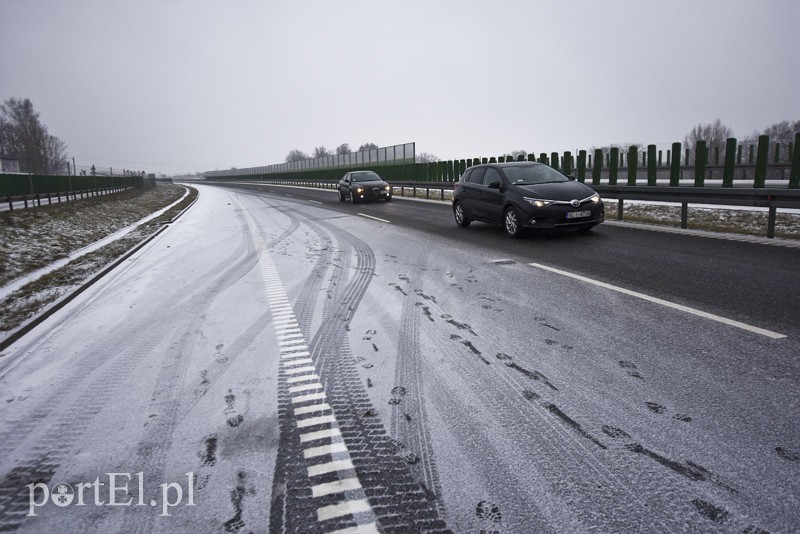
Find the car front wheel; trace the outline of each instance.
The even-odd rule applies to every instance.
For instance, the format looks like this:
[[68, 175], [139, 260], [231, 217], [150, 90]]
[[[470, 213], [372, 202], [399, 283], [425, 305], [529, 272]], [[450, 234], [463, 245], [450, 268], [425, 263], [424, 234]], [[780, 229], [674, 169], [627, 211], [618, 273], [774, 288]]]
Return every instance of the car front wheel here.
[[511, 237], [520, 237], [522, 230], [521, 221], [517, 210], [513, 207], [508, 207], [504, 213], [504, 227], [507, 234]]
[[357, 203], [357, 201], [351, 190], [349, 195], [351, 203], [353, 204]]
[[472, 221], [468, 218], [465, 215], [462, 203], [461, 202], [457, 202], [454, 207], [454, 215], [456, 223], [460, 227], [468, 227]]
[[345, 195], [344, 194], [340, 189], [338, 192], [339, 200], [340, 202], [344, 202], [346, 199]]

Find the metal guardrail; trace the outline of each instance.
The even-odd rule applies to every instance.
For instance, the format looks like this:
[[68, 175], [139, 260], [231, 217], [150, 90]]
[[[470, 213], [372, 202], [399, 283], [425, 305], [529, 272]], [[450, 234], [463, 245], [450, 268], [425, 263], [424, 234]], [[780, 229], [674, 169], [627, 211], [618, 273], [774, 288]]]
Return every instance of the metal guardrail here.
[[[706, 185], [702, 187], [599, 185], [587, 184], [600, 194], [605, 200], [616, 200], [618, 204], [617, 220], [624, 220], [624, 202], [628, 200], [681, 203], [681, 228], [688, 229], [688, 204], [701, 204], [727, 206], [748, 206], [768, 209], [767, 237], [774, 238], [777, 208], [800, 209], [800, 189], [733, 187], [721, 187]], [[439, 192], [438, 199], [445, 200], [444, 192], [454, 190], [454, 182], [409, 182], [389, 181], [395, 190], [400, 189], [402, 196], [406, 189], [411, 189], [415, 198], [419, 189], [426, 192], [425, 198], [436, 200], [431, 195], [431, 191]], [[261, 183], [330, 189], [335, 189], [338, 181], [278, 180], [261, 179], [255, 182]]]

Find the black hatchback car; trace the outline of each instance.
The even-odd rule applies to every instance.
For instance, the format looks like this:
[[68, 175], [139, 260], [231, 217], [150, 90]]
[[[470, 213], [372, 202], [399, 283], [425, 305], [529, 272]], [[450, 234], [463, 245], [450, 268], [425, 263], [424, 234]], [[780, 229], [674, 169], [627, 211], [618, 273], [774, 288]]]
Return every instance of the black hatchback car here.
[[563, 229], [587, 230], [604, 221], [604, 205], [599, 195], [589, 187], [544, 164], [532, 162], [512, 162], [508, 163], [476, 165], [467, 169], [455, 185], [453, 204], [454, 217], [458, 226], [467, 227], [473, 220], [503, 224], [507, 234], [513, 237], [519, 236], [524, 228]]
[[379, 200], [390, 201], [392, 197], [392, 187], [386, 182], [374, 171], [365, 170], [363, 171], [354, 171], [346, 173], [340, 181], [338, 185], [338, 190], [339, 200], [343, 202], [348, 199], [353, 203], [369, 200]]

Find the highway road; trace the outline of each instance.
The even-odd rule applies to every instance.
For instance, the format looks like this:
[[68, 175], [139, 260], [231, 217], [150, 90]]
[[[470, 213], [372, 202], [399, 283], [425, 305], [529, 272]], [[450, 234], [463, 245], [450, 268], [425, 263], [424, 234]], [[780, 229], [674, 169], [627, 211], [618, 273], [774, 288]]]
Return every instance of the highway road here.
[[395, 198], [391, 203], [342, 204], [332, 191], [259, 185], [199, 185], [200, 200], [159, 237], [0, 356], [0, 531], [37, 532], [740, 532], [795, 532], [800, 530], [800, 324], [800, 249], [751, 240], [721, 239], [603, 224], [587, 234], [506, 238], [501, 228], [478, 223], [457, 229], [448, 205]]

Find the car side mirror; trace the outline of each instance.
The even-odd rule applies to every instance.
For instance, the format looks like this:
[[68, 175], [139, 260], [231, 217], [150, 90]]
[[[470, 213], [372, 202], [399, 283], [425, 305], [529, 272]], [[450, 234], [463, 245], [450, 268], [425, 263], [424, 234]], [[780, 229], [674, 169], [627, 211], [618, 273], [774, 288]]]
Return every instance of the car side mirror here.
[[490, 182], [487, 186], [491, 189], [500, 189], [501, 183], [500, 181], [492, 181], [494, 182]]

